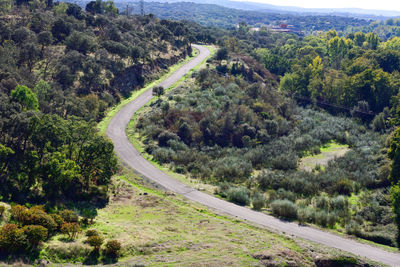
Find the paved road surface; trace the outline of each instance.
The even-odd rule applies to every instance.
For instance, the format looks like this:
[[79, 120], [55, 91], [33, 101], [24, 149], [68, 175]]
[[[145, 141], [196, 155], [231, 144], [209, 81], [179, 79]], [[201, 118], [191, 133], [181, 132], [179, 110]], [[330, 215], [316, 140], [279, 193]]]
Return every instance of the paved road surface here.
[[[130, 166], [146, 177], [162, 186], [167, 190], [183, 195], [188, 199], [202, 204], [214, 210], [276, 230], [331, 247], [339, 249], [392, 266], [400, 266], [400, 254], [388, 252], [378, 248], [348, 239], [323, 231], [309, 227], [300, 226], [296, 223], [285, 222], [273, 217], [217, 198], [189, 187], [180, 182], [175, 180], [155, 167], [145, 159], [139, 153], [128, 140], [125, 130], [131, 118], [137, 110], [147, 103], [153, 97], [151, 88], [136, 99], [125, 106], [117, 113], [110, 123], [107, 130], [107, 134], [112, 140], [115, 146], [115, 150], [119, 157]], [[192, 45], [200, 50], [200, 54], [185, 65], [164, 81], [158, 85], [166, 88], [170, 87], [186, 73], [210, 55], [209, 50], [202, 46]]]

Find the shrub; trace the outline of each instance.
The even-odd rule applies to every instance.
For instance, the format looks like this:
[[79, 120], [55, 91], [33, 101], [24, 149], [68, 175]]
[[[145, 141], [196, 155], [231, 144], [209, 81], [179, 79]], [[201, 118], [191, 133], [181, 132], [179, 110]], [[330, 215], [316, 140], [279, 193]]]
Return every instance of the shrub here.
[[3, 251], [7, 253], [15, 253], [24, 251], [25, 248], [27, 243], [26, 236], [23, 230], [19, 228], [16, 224], [5, 224], [0, 230], [0, 251]]
[[48, 231], [45, 227], [38, 225], [28, 225], [23, 227], [24, 235], [25, 233], [26, 237], [28, 243], [31, 248], [35, 248], [43, 241], [48, 237]]
[[315, 202], [314, 204], [317, 209], [321, 209], [327, 211], [329, 210], [330, 202], [330, 200], [328, 196], [324, 195], [319, 195], [321, 196], [316, 197], [314, 201]]
[[53, 217], [46, 213], [42, 208], [38, 207], [32, 207], [32, 208], [26, 211], [26, 215], [21, 222], [24, 225], [39, 225], [45, 227], [48, 231], [49, 233], [53, 233], [57, 228], [58, 226], [56, 222], [54, 221]]
[[60, 230], [61, 230], [62, 233], [67, 235], [70, 240], [72, 240], [76, 238], [78, 234], [81, 230], [81, 228], [78, 223], [69, 223], [67, 222], [62, 225]]
[[57, 225], [57, 230], [60, 230], [61, 226], [61, 225], [65, 223], [64, 219], [58, 214], [50, 214], [51, 218], [52, 217], [54, 221]]
[[216, 193], [222, 197], [226, 198], [228, 192], [231, 187], [230, 183], [226, 182], [223, 182], [219, 184], [218, 188]]
[[11, 215], [12, 219], [18, 222], [22, 222], [26, 220], [27, 214], [28, 213], [26, 213], [28, 209], [25, 207], [20, 205], [16, 205], [11, 207]]
[[155, 160], [160, 163], [167, 163], [171, 161], [174, 154], [175, 154], [173, 150], [169, 148], [168, 148], [160, 147], [162, 148], [157, 148], [152, 154]]
[[164, 87], [160, 86], [156, 87], [155, 86], [152, 90], [152, 94], [155, 95], [157, 95], [159, 97], [164, 94], [165, 90]]
[[335, 211], [340, 217], [346, 217], [348, 214], [349, 213], [348, 208], [348, 199], [344, 196], [339, 195], [338, 197], [332, 198], [330, 202], [331, 210]]
[[107, 242], [105, 246], [105, 254], [109, 256], [114, 258], [118, 258], [120, 254], [121, 247], [121, 243], [119, 241], [115, 240], [111, 240]]
[[86, 231], [86, 236], [89, 237], [95, 236], [99, 236], [101, 234], [95, 229], [90, 229]]
[[227, 196], [228, 200], [239, 205], [248, 205], [250, 202], [250, 196], [249, 198], [250, 193], [248, 189], [243, 187], [239, 187], [237, 188], [230, 188], [227, 193]]
[[346, 232], [347, 234], [356, 235], [356, 236], [360, 234], [361, 232], [361, 227], [356, 221], [352, 220], [348, 223], [347, 222], [345, 229], [346, 227]]
[[66, 209], [67, 210], [64, 210], [59, 213], [62, 218], [65, 222], [72, 223], [77, 223], [79, 221], [79, 217], [78, 216], [74, 211]]
[[321, 211], [317, 211], [315, 214], [315, 223], [324, 227], [327, 225], [328, 219], [328, 213], [326, 211], [322, 210]]
[[328, 214], [327, 219], [327, 226], [331, 228], [333, 228], [338, 220], [339, 219], [336, 213], [332, 212]]
[[347, 179], [343, 179], [339, 181], [334, 185], [334, 192], [336, 192], [341, 195], [345, 195], [350, 196], [354, 189], [353, 186], [353, 181]]
[[276, 200], [271, 203], [272, 210], [274, 214], [279, 216], [291, 219], [296, 219], [297, 217], [297, 205], [292, 202], [286, 199], [284, 200]]
[[297, 164], [298, 160], [297, 156], [293, 154], [283, 154], [285, 155], [280, 155], [273, 159], [272, 164], [272, 165], [274, 169], [283, 170], [293, 170], [297, 168]]
[[91, 246], [94, 247], [94, 250], [98, 251], [103, 243], [104, 241], [103, 237], [102, 237], [99, 235], [95, 235], [88, 237], [89, 238], [85, 241]]
[[311, 208], [308, 207], [304, 208], [298, 209], [297, 214], [298, 219], [300, 223], [313, 223], [315, 219], [315, 211]]
[[265, 208], [266, 202], [265, 198], [261, 193], [257, 192], [255, 193], [254, 193], [251, 200], [253, 207], [253, 209], [257, 210], [261, 210], [264, 206]]

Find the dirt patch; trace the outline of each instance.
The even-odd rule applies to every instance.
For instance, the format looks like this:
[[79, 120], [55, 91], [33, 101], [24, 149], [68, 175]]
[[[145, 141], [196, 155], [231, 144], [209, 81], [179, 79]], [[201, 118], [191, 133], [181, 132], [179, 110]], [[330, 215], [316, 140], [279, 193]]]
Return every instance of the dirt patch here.
[[288, 249], [282, 249], [277, 251], [275, 250], [266, 250], [262, 251], [252, 254], [252, 257], [259, 260], [262, 266], [296, 266], [300, 266], [305, 262], [305, 258], [299, 253]]
[[311, 171], [318, 165], [322, 167], [327, 165], [329, 161], [334, 159], [336, 158], [343, 157], [346, 153], [350, 151], [350, 147], [349, 149], [348, 146], [344, 145], [339, 145], [335, 143], [333, 143], [326, 147], [322, 149], [321, 148], [321, 153], [316, 155], [305, 157], [300, 160], [299, 169], [302, 170], [307, 171]]

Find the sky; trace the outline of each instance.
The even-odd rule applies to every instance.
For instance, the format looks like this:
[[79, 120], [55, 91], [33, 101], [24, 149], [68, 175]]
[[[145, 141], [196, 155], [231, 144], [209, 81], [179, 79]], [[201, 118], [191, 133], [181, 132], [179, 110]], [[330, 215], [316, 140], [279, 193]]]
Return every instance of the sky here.
[[282, 6], [291, 6], [311, 8], [359, 8], [366, 9], [389, 10], [393, 10], [400, 11], [400, 0], [336, 0], [332, 1], [320, 0], [238, 0], [241, 1], [247, 1], [264, 3]]

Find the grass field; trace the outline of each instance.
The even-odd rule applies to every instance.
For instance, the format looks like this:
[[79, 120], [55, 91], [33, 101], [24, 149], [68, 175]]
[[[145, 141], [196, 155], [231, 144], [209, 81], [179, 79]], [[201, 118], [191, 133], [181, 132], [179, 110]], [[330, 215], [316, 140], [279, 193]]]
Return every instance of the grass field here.
[[327, 165], [330, 160], [332, 160], [337, 157], [341, 157], [345, 155], [350, 150], [348, 145], [343, 145], [333, 141], [329, 143], [320, 148], [321, 153], [304, 157], [300, 160], [299, 169], [308, 171], [312, 171], [318, 164], [322, 169], [325, 165]]
[[[316, 259], [344, 258], [342, 253], [322, 246], [312, 244], [306, 241], [294, 239], [276, 234], [245, 222], [216, 214], [200, 205], [189, 202], [182, 197], [171, 194], [151, 188], [135, 174], [127, 169], [123, 169], [119, 176], [114, 177], [112, 195], [110, 202], [105, 208], [98, 210], [98, 215], [95, 220], [95, 224], [90, 227], [99, 230], [106, 239], [117, 239], [123, 243], [123, 254], [117, 265], [124, 266], [142, 265], [151, 266], [254, 266], [274, 264], [270, 266], [313, 266]], [[75, 242], [64, 242], [60, 235], [47, 243], [41, 257], [55, 263], [70, 262], [87, 262], [90, 248], [83, 242], [85, 238], [83, 232]]]

